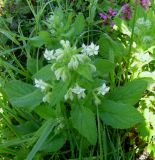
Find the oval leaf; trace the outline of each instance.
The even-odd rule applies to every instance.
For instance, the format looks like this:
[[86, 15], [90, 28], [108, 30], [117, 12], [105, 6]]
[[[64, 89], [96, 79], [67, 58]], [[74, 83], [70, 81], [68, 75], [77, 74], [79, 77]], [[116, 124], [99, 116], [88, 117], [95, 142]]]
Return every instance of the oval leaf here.
[[135, 124], [143, 122], [144, 119], [142, 115], [131, 105], [119, 103], [112, 101], [107, 100], [103, 102], [101, 107], [100, 110], [100, 117], [103, 121], [105, 123], [108, 125], [110, 125], [114, 128], [115, 128], [123, 129], [133, 127]]

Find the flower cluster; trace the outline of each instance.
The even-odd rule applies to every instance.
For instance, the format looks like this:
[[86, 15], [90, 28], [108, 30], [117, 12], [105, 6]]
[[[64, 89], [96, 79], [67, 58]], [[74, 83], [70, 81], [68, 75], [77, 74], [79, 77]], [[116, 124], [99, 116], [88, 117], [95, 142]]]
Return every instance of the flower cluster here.
[[139, 25], [143, 25], [145, 27], [150, 28], [151, 24], [151, 21], [147, 19], [145, 21], [144, 17], [140, 17], [142, 18], [137, 19], [136, 24]]
[[144, 17], [140, 17], [142, 18], [137, 19], [135, 28], [135, 32], [138, 36], [142, 37], [143, 35], [142, 41], [146, 43], [149, 42], [149, 43], [153, 41], [153, 39], [150, 34], [149, 36], [147, 31], [146, 34], [147, 32], [147, 34], [146, 36], [144, 31], [143, 33], [143, 29], [147, 30], [146, 31], [148, 30], [149, 32], [151, 25], [151, 21], [148, 19], [144, 19]]
[[50, 93], [46, 93], [49, 86], [48, 84], [41, 79], [36, 79], [34, 80], [35, 86], [35, 87], [40, 89], [45, 95], [42, 100], [44, 101], [42, 102], [48, 102], [49, 100], [50, 94], [52, 93], [48, 92]]
[[68, 64], [68, 68], [71, 69], [76, 70], [78, 67], [80, 63], [81, 63], [81, 64], [85, 62], [83, 61], [85, 61], [87, 57], [85, 55], [79, 54], [75, 54], [77, 55], [73, 55], [69, 63]]
[[87, 55], [90, 56], [98, 55], [99, 46], [97, 46], [92, 43], [88, 46], [87, 47], [84, 43], [82, 46], [82, 53]]
[[[74, 86], [76, 87], [70, 88], [69, 89], [65, 95], [64, 98], [66, 100], [70, 99], [71, 100], [75, 99], [74, 98], [74, 94], [76, 94], [78, 98], [78, 99], [85, 98], [86, 95], [85, 92], [87, 90], [81, 87], [77, 84]], [[107, 87], [105, 83], [103, 83], [102, 86], [96, 89], [97, 93], [97, 95], [102, 95], [103, 96], [107, 93], [109, 92], [110, 88], [111, 87]]]
[[99, 13], [100, 18], [103, 20], [103, 24], [106, 25], [110, 25], [113, 29], [114, 25], [114, 22], [112, 21], [113, 17], [115, 17], [117, 15], [117, 11], [116, 11], [111, 8], [109, 8], [107, 13], [102, 13], [104, 12]]
[[77, 84], [76, 85], [74, 88], [70, 88], [66, 94], [64, 98], [66, 99], [64, 100], [69, 100], [67, 99], [73, 100], [74, 96], [73, 94], [76, 94], [78, 98], [78, 99], [85, 98], [86, 94], [85, 96], [85, 89], [81, 87]]
[[140, 3], [143, 8], [147, 10], [148, 9], [149, 9], [150, 4], [150, 0], [140, 0]]
[[[48, 50], [46, 49], [44, 53], [44, 58], [47, 60], [52, 62], [52, 66], [51, 68], [55, 75], [56, 80], [59, 80], [66, 81], [70, 75], [71, 78], [71, 73], [69, 72], [77, 70], [80, 65], [86, 65], [90, 66], [90, 72], [92, 71], [96, 71], [95, 67], [91, 61], [90, 57], [98, 55], [99, 50], [99, 46], [92, 43], [89, 45], [82, 44], [82, 47], [78, 49], [74, 46], [75, 47], [71, 47], [71, 45], [69, 41], [61, 40], [60, 43], [62, 47], [58, 49], [54, 50]], [[71, 85], [72, 87], [69, 88], [64, 97], [65, 101], [69, 100], [73, 100], [76, 95], [78, 99], [82, 99], [86, 97], [86, 89], [81, 87], [76, 81], [75, 85], [73, 82]], [[50, 85], [40, 79], [35, 79], [35, 87], [39, 88], [44, 93], [43, 102], [49, 102], [52, 93], [50, 90]], [[100, 95], [104, 96], [109, 90], [110, 88], [106, 86], [105, 82], [100, 88], [95, 89], [96, 92], [95, 96]], [[115, 14], [111, 12], [110, 12], [110, 14]]]
[[[54, 51], [49, 51], [49, 55], [46, 54], [46, 56], [44, 54], [44, 57], [48, 60], [52, 57], [55, 61], [52, 66], [51, 68], [55, 75], [57, 80], [61, 80], [65, 81], [70, 75], [70, 71], [72, 70], [76, 70], [79, 66], [80, 64], [89, 63], [91, 62], [90, 58], [88, 57], [93, 56], [98, 54], [99, 46], [96, 45], [92, 43], [91, 44], [87, 46], [84, 44], [82, 45], [82, 49], [80, 54], [78, 49], [75, 47], [71, 47], [70, 42], [68, 41], [61, 40], [60, 43], [62, 47]], [[44, 52], [46, 53], [46, 51]]]
[[59, 49], [55, 50], [56, 51], [52, 50], [48, 50], [46, 49], [44, 53], [44, 58], [49, 61], [52, 60], [61, 58], [61, 57], [63, 53], [63, 51]]
[[122, 18], [126, 20], [130, 20], [132, 17], [132, 10], [129, 4], [127, 3], [123, 5], [122, 10], [122, 15], [123, 13]]

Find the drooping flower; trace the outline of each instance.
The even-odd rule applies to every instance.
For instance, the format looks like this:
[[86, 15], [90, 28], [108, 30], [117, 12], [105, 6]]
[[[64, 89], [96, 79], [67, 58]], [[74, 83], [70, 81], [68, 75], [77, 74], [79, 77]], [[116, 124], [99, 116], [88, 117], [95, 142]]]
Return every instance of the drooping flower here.
[[107, 87], [105, 83], [103, 83], [103, 85], [97, 89], [98, 93], [96, 94], [100, 94], [104, 96], [108, 91], [109, 93], [110, 87]]
[[130, 5], [127, 3], [123, 5], [122, 10], [122, 14], [123, 14], [122, 18], [126, 20], [130, 20], [132, 17], [132, 11]]
[[64, 50], [62, 49], [56, 49], [55, 52], [56, 60], [59, 60], [63, 58]]
[[68, 64], [68, 68], [76, 70], [78, 67], [79, 63], [78, 59], [74, 56], [73, 56]]
[[85, 98], [86, 94], [85, 93], [85, 89], [81, 87], [77, 84], [76, 85], [73, 89], [72, 87], [72, 92], [78, 96], [78, 99]]
[[64, 82], [67, 78], [67, 75], [65, 70], [64, 67], [60, 67], [62, 68], [57, 68], [59, 69], [55, 70], [55, 72], [54, 72], [57, 80], [61, 80], [61, 78]]
[[150, 0], [140, 0], [140, 3], [143, 8], [147, 10], [148, 9], [149, 9], [150, 4]]
[[43, 80], [39, 79], [35, 79], [35, 87], [39, 88], [40, 89], [42, 90], [40, 91], [45, 91], [48, 85], [47, 86], [47, 82], [46, 84]]
[[74, 96], [73, 98], [73, 95], [71, 87], [67, 92], [64, 97], [65, 100], [69, 100], [67, 99], [73, 100]]
[[56, 57], [54, 53], [54, 50], [48, 50], [46, 49], [44, 53], [44, 58], [48, 60], [56, 59]]
[[98, 55], [99, 46], [94, 44], [93, 42], [88, 46], [87, 47], [84, 43], [82, 46], [82, 53], [87, 55], [90, 56]]
[[77, 55], [73, 55], [69, 63], [68, 64], [68, 68], [76, 70], [78, 67], [80, 63], [84, 63], [84, 62], [87, 58], [86, 59], [85, 55], [81, 54], [75, 54]]

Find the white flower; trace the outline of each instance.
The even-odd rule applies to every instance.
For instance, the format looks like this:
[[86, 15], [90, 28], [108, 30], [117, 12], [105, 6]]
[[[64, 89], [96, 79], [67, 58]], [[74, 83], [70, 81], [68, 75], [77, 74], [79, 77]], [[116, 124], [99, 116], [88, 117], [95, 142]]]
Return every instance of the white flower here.
[[148, 42], [152, 41], [152, 37], [150, 36], [144, 36], [143, 38], [143, 42]]
[[142, 62], [150, 62], [152, 59], [149, 53], [146, 53], [142, 55], [141, 56], [140, 58]]
[[54, 72], [55, 74], [57, 80], [63, 79], [61, 80], [65, 81], [67, 79], [67, 75], [65, 69], [63, 67], [58, 69]]
[[104, 96], [108, 91], [109, 93], [110, 87], [107, 87], [105, 83], [104, 82], [103, 85], [97, 89], [99, 95], [100, 94]]
[[46, 84], [43, 80], [39, 79], [35, 79], [35, 87], [40, 88], [42, 92], [43, 91], [47, 88], [47, 82]]
[[49, 60], [56, 59], [56, 56], [54, 54], [54, 50], [50, 50], [52, 51], [46, 49], [44, 53], [44, 55], [45, 59]]
[[88, 46], [87, 47], [84, 43], [82, 46], [82, 53], [87, 55], [90, 56], [98, 55], [99, 46], [98, 46], [93, 43], [92, 43]]
[[151, 25], [151, 21], [149, 20], [145, 20], [144, 17], [142, 17], [138, 19], [136, 23], [139, 25], [143, 25], [149, 28]]
[[64, 97], [65, 100], [69, 100], [67, 99], [73, 100], [74, 96], [73, 98], [73, 95], [71, 87], [67, 92]]
[[144, 24], [146, 27], [150, 27], [151, 25], [151, 21], [150, 20], [146, 20]]
[[79, 64], [78, 59], [74, 56], [73, 56], [68, 64], [68, 68], [76, 70], [77, 69]]
[[152, 58], [148, 52], [146, 53], [140, 52], [142, 53], [136, 53], [135, 56], [137, 59], [138, 60], [141, 62], [148, 62], [149, 63], [152, 59]]
[[62, 58], [63, 58], [63, 53], [64, 53], [63, 49], [56, 49], [55, 52], [56, 59], [59, 60]]
[[136, 23], [140, 25], [143, 25], [145, 22], [144, 17], [140, 17], [142, 18], [137, 19]]
[[69, 48], [70, 46], [70, 42], [68, 40], [64, 41], [66, 40], [61, 40], [60, 43], [64, 48]]
[[75, 56], [78, 60], [79, 62], [84, 63], [84, 61], [89, 59], [86, 55], [80, 54], [76, 54]]
[[79, 99], [84, 98], [85, 98], [86, 94], [85, 96], [85, 89], [81, 87], [77, 84], [73, 89], [72, 87], [72, 91], [75, 95], [76, 93]]
[[78, 67], [80, 63], [84, 63], [85, 60], [87, 60], [87, 56], [82, 54], [75, 54], [77, 55], [73, 55], [69, 63], [68, 64], [68, 68], [76, 70]]
[[84, 44], [82, 44], [82, 52], [83, 54], [87, 54], [87, 48], [89, 47]]

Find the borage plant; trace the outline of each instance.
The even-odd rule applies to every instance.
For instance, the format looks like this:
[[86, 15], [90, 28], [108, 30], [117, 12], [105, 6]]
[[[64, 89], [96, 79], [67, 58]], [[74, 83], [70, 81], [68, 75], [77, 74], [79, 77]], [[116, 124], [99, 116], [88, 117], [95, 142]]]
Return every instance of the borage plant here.
[[[101, 132], [105, 123], [115, 128], [120, 128], [122, 129], [131, 127], [143, 121], [142, 115], [132, 106], [138, 102], [138, 101], [147, 87], [147, 79], [137, 79], [124, 85], [123, 87], [108, 87], [111, 85], [110, 78], [104, 78], [104, 75], [114, 71], [115, 67], [113, 63], [105, 59], [94, 57], [98, 54], [99, 46], [94, 44], [93, 42], [89, 45], [82, 44], [81, 48], [77, 48], [74, 43], [71, 45], [69, 41], [62, 40], [60, 41], [61, 47], [54, 50], [50, 50], [46, 49], [44, 52], [44, 57], [48, 63], [47, 65], [42, 68], [37, 73], [33, 75], [34, 84], [28, 84], [19, 80], [13, 80], [5, 84], [4, 90], [9, 100], [13, 107], [21, 108], [28, 110], [33, 113], [34, 112], [43, 120], [43, 124], [32, 137], [33, 141], [31, 142], [29, 147], [32, 148], [26, 159], [32, 159], [38, 151], [52, 152], [58, 150], [69, 142], [72, 149], [72, 157], [74, 154], [74, 150], [83, 144], [85, 149], [92, 145], [97, 145], [97, 140], [100, 147], [102, 149]], [[107, 66], [114, 66], [108, 69]], [[79, 149], [79, 156], [82, 151]]]
[[[112, 142], [106, 143], [109, 139], [110, 135], [106, 129], [108, 124], [108, 128], [125, 129], [132, 127], [137, 127], [139, 123], [144, 122], [143, 116], [136, 108], [139, 100], [147, 88], [149, 78], [143, 78], [135, 79], [137, 72], [133, 73], [133, 77], [128, 75], [130, 70], [131, 74], [133, 69], [127, 68], [130, 64], [130, 57], [126, 56], [128, 52], [123, 48], [133, 47], [128, 41], [131, 37], [127, 34], [118, 30], [113, 30], [115, 39], [108, 35], [101, 32], [104, 28], [104, 25], [100, 31], [94, 29], [98, 23], [93, 26], [94, 19], [98, 1], [88, 1], [89, 8], [89, 18], [85, 20], [88, 10], [84, 10], [86, 15], [80, 14], [77, 15], [70, 10], [62, 11], [61, 7], [53, 7], [55, 3], [50, 6], [53, 10], [49, 19], [40, 21], [42, 15], [45, 8], [44, 6], [34, 14], [36, 24], [29, 38], [25, 37], [22, 33], [20, 26], [19, 27], [20, 35], [9, 36], [5, 33], [14, 43], [20, 45], [15, 41], [17, 36], [23, 44], [20, 51], [26, 55], [27, 64], [23, 62], [27, 68], [22, 68], [18, 60], [18, 55], [13, 57], [16, 63], [25, 71], [24, 74], [17, 68], [6, 63], [8, 57], [4, 55], [0, 60], [2, 66], [5, 67], [4, 78], [9, 73], [8, 78], [2, 80], [1, 92], [3, 96], [0, 100], [3, 111], [2, 115], [7, 127], [1, 126], [8, 136], [2, 134], [3, 140], [0, 149], [0, 153], [7, 153], [11, 157], [30, 160], [34, 158], [39, 159], [62, 159], [92, 157], [98, 159], [116, 158], [115, 155], [111, 156], [111, 148], [114, 152], [119, 151], [117, 156], [121, 156], [119, 152], [120, 148], [114, 146]], [[119, 29], [124, 27], [121, 18], [120, 20], [116, 15], [109, 18], [108, 24], [110, 24], [110, 30], [115, 28], [112, 23], [115, 16], [116, 16], [115, 23], [120, 22]], [[127, 18], [125, 19], [131, 19], [131, 10], [126, 10], [130, 7], [126, 4], [123, 12]], [[35, 13], [35, 10], [29, 2], [30, 9]], [[115, 33], [122, 36], [120, 39], [115, 37]], [[129, 78], [134, 79], [128, 83]], [[11, 131], [5, 130], [9, 127]], [[83, 3], [80, 0], [79, 5]], [[75, 7], [73, 1], [71, 4]], [[87, 26], [88, 30], [84, 31]], [[96, 33], [100, 33], [99, 37]], [[125, 75], [122, 71], [126, 71]], [[106, 146], [110, 147], [107, 150]], [[95, 41], [99, 38], [98, 42]]]

